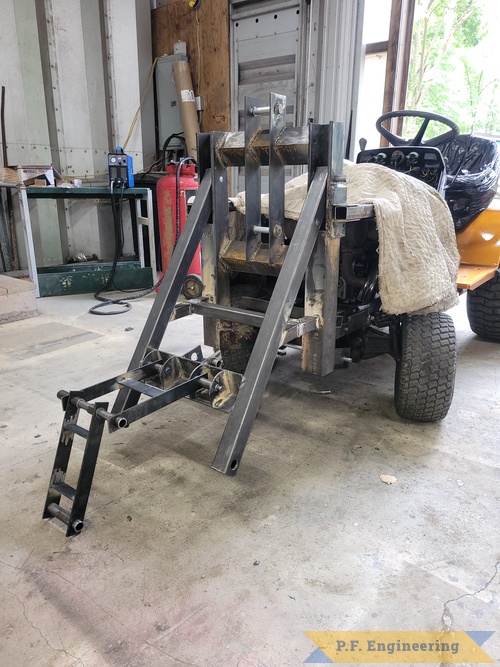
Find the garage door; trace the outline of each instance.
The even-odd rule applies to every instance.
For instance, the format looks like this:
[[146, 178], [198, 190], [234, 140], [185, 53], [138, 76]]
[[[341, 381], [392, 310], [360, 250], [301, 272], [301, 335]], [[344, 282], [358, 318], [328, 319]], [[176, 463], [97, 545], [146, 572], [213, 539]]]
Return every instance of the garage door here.
[[[232, 45], [232, 129], [243, 129], [245, 95], [256, 97], [267, 103], [270, 92], [285, 94], [287, 99], [287, 125], [293, 126], [298, 124], [297, 99], [301, 73], [300, 68], [303, 33], [302, 26], [302, 3], [298, 0], [285, 2], [233, 2], [231, 10]], [[262, 170], [262, 182], [263, 190], [267, 189], [267, 168]], [[245, 188], [240, 173], [239, 189]], [[292, 177], [292, 169], [288, 167], [287, 177]]]

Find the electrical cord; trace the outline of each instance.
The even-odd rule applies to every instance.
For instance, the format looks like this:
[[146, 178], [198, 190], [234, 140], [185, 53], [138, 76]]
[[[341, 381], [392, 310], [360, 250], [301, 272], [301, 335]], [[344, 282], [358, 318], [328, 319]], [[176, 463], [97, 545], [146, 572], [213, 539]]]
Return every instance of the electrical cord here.
[[161, 157], [156, 160], [148, 167], [141, 170], [136, 174], [135, 173], [136, 181], [140, 179], [141, 175], [143, 177], [149, 174], [156, 168], [162, 168], [162, 161], [163, 159]]
[[174, 133], [169, 136], [165, 141], [162, 148], [162, 168], [165, 169], [166, 161], [166, 155], [167, 149], [172, 139], [176, 139], [182, 144], [183, 148], [177, 150], [184, 150], [185, 153], [187, 153], [187, 146], [183, 131], [179, 133]]
[[143, 94], [138, 108], [133, 119], [127, 136], [123, 144], [124, 151], [127, 146], [134, 129], [139, 117], [140, 112], [152, 82], [154, 73], [159, 57], [156, 57], [153, 62], [151, 66], [146, 87]]
[[[125, 291], [119, 289], [114, 282], [118, 261], [122, 254], [124, 241], [123, 236], [123, 230], [121, 210], [124, 194], [124, 184], [121, 179], [117, 179], [111, 183], [111, 203], [113, 218], [113, 222], [115, 241], [115, 252], [111, 269], [104, 285], [94, 294], [94, 298], [101, 302], [90, 308], [88, 312], [95, 315], [114, 315], [129, 312], [132, 306], [129, 301], [141, 298], [148, 295], [158, 288], [162, 281], [163, 276], [150, 288], [132, 296], [127, 297], [127, 301], [120, 299], [106, 299], [100, 295], [112, 285], [119, 291]], [[104, 311], [99, 309], [114, 305], [120, 306], [120, 310]], [[120, 187], [120, 195], [118, 200], [116, 195], [115, 186]]]

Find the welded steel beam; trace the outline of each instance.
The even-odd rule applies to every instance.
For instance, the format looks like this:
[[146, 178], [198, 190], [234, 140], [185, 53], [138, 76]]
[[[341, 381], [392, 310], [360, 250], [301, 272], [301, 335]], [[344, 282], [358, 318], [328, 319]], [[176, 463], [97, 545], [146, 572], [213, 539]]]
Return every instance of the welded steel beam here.
[[[212, 183], [211, 170], [207, 169], [201, 182], [196, 196], [182, 233], [176, 246], [160, 287], [129, 365], [128, 370], [139, 367], [148, 351], [159, 348], [190, 266], [212, 211]], [[113, 412], [120, 412], [136, 404], [140, 397], [140, 393], [124, 388], [119, 393], [113, 407]]]
[[260, 162], [258, 156], [254, 151], [253, 145], [260, 132], [260, 116], [252, 114], [252, 107], [258, 107], [260, 103], [259, 99], [246, 96], [245, 101], [246, 116], [245, 121], [244, 175], [245, 181], [245, 204], [246, 212], [245, 216], [246, 228], [246, 260], [250, 261], [257, 250], [261, 241], [261, 234], [255, 231], [256, 227], [260, 226], [261, 218], [261, 181]]
[[337, 357], [335, 349], [336, 337], [336, 324], [339, 269], [340, 240], [344, 233], [344, 223], [334, 223], [332, 204], [345, 206], [346, 185], [342, 173], [343, 126], [339, 123], [331, 123], [327, 125], [310, 125], [311, 161], [328, 165], [328, 195], [325, 210], [325, 228], [320, 234], [306, 273], [305, 290], [305, 315], [319, 317], [322, 325], [319, 330], [302, 337], [302, 371], [323, 376], [330, 374], [335, 368]]
[[[304, 165], [308, 163], [309, 141], [309, 131], [307, 127], [285, 127], [274, 144], [274, 151], [284, 165]], [[221, 161], [226, 167], [235, 166], [245, 166], [245, 132], [224, 133], [217, 145], [217, 152]], [[269, 165], [269, 130], [262, 130], [252, 143], [252, 150], [260, 165]]]
[[269, 260], [271, 264], [276, 263], [283, 251], [284, 245], [284, 208], [285, 166], [276, 150], [276, 145], [285, 126], [286, 106], [286, 97], [282, 95], [271, 93], [270, 98], [269, 162]]
[[232, 411], [229, 417], [213, 463], [214, 469], [229, 475], [235, 474], [245, 447], [276, 357], [280, 345], [311, 254], [317, 238], [323, 215], [318, 213], [324, 203], [328, 172], [327, 167], [319, 167], [316, 171], [310, 188], [307, 195], [281, 270], [260, 330], [244, 375], [245, 379], [241, 386]]
[[354, 222], [363, 219], [369, 219], [375, 217], [374, 207], [373, 204], [348, 204], [343, 206], [337, 205], [333, 206], [333, 218], [334, 222]]

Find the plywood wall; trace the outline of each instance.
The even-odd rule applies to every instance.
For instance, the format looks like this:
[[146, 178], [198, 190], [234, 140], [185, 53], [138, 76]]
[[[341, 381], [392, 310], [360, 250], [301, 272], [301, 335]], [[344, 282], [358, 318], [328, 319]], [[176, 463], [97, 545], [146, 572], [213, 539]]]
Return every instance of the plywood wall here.
[[230, 131], [229, 10], [229, 0], [202, 0], [200, 8], [196, 10], [191, 9], [186, 0], [180, 0], [158, 8], [152, 12], [153, 38], [154, 57], [173, 53], [173, 45], [177, 40], [186, 41], [195, 94], [203, 96], [205, 108], [202, 120], [201, 131]]

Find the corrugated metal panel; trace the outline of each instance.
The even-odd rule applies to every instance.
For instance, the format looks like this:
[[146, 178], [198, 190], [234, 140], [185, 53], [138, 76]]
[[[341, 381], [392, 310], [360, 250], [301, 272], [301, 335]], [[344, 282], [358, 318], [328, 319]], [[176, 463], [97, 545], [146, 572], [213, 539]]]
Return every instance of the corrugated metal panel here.
[[248, 61], [240, 65], [239, 70], [239, 81], [240, 85], [250, 85], [271, 82], [290, 80], [295, 81], [296, 75], [296, 58], [294, 54], [273, 57]]
[[[13, 164], [54, 164], [70, 178], [106, 172], [106, 154], [118, 140], [123, 141], [136, 110], [151, 67], [150, 13], [141, 0], [42, 0], [27, 2], [0, 0], [2, 12], [2, 43], [4, 59], [4, 83], [6, 87], [6, 124], [8, 156]], [[104, 246], [100, 233], [100, 220], [92, 207], [80, 212], [77, 206], [49, 201], [36, 203], [32, 215], [33, 232], [39, 266], [58, 264], [76, 249], [104, 256]], [[144, 155], [151, 161], [154, 150], [154, 115], [151, 93], [142, 107], [143, 124], [139, 123], [128, 148], [136, 158], [135, 167], [140, 169]], [[104, 12], [113, 47], [108, 54], [103, 53], [101, 17]], [[108, 64], [115, 86], [108, 116], [105, 76]], [[23, 234], [18, 233], [22, 265], [26, 265], [21, 239]], [[108, 120], [117, 138], [109, 141]], [[109, 215], [101, 227], [111, 228]]]
[[364, 9], [364, 0], [283, 0], [256, 2], [245, 0], [233, 0], [231, 8], [232, 48], [232, 129], [241, 129], [245, 95], [250, 95], [266, 100], [270, 91], [286, 94], [287, 100], [287, 124], [302, 125], [312, 121], [326, 123], [333, 119], [344, 123], [346, 137], [351, 123], [353, 137], [355, 131], [361, 50], [361, 21]]
[[298, 4], [298, 0], [231, 0], [231, 12], [234, 18], [241, 18], [245, 16], [255, 15], [258, 12], [276, 11], [294, 6]]
[[[112, 142], [113, 146], [124, 144], [132, 120], [140, 103], [142, 90], [145, 90], [152, 61], [151, 28], [149, 11], [147, 12], [148, 22], [146, 27], [140, 0], [103, 0], [106, 35], [106, 46], [108, 61], [108, 74], [110, 97]], [[154, 158], [155, 149], [153, 96], [151, 91], [144, 101], [137, 123], [125, 150], [134, 158], [134, 169], [139, 170], [150, 165]]]
[[[270, 92], [278, 92], [287, 96], [287, 125], [297, 125], [297, 95], [300, 59], [302, 19], [302, 4], [300, 0], [286, 0], [282, 2], [233, 2], [231, 15], [232, 49], [232, 129], [243, 129], [244, 105], [245, 96], [257, 97], [267, 104]], [[267, 190], [267, 168], [262, 168], [262, 189]], [[244, 189], [244, 182], [240, 176], [238, 189]], [[287, 177], [293, 176], [292, 168], [287, 168], [286, 173]]]
[[323, 0], [320, 4], [319, 31], [319, 49], [320, 55], [318, 64], [316, 121], [322, 123], [334, 120], [344, 123], [346, 136], [352, 119], [352, 136], [354, 136], [359, 82], [359, 75], [362, 46], [362, 17], [364, 10], [364, 0]]
[[233, 57], [233, 81], [235, 85], [233, 93], [233, 109], [236, 102], [237, 114], [233, 110], [233, 127], [241, 128], [241, 118], [244, 111], [244, 99], [247, 94], [266, 100], [270, 92], [279, 92], [287, 96], [287, 120], [291, 125], [296, 123], [297, 66], [299, 51], [299, 42], [301, 21], [300, 16], [300, 1], [289, 3], [239, 3], [245, 9], [244, 13], [232, 10]]

